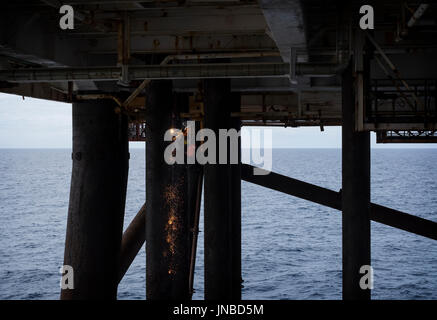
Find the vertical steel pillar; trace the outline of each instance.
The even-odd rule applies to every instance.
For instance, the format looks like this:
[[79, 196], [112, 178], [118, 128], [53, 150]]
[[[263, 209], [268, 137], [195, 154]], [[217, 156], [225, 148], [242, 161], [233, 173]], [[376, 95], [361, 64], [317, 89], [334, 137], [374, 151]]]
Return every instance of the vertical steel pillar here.
[[[230, 187], [231, 191], [231, 200], [232, 220], [231, 231], [232, 236], [231, 240], [232, 254], [232, 300], [241, 300], [242, 277], [241, 272], [241, 136], [238, 142], [238, 164], [230, 164], [231, 176], [231, 183]], [[241, 98], [240, 93], [232, 93], [230, 97], [230, 112], [241, 112]], [[233, 128], [240, 132], [241, 129], [241, 122], [240, 118], [230, 118], [230, 128]]]
[[61, 299], [116, 299], [118, 280], [117, 282], [118, 263], [122, 232], [128, 170], [128, 134], [127, 119], [125, 115], [115, 113], [115, 103], [110, 100], [93, 100], [73, 103], [73, 148], [72, 157], [73, 163], [65, 249], [64, 264], [72, 267], [74, 272], [74, 289], [67, 289], [61, 290]]
[[[190, 223], [190, 232], [191, 230], [190, 239], [191, 246], [190, 253], [190, 275], [189, 280], [190, 296], [194, 295], [194, 275], [197, 252], [198, 235], [199, 231], [199, 225], [201, 205], [203, 185], [203, 166], [197, 163], [187, 165], [188, 191], [187, 189], [188, 197], [188, 208]], [[195, 142], [195, 150], [187, 150], [187, 155], [195, 155], [195, 151], [200, 144], [199, 142]], [[200, 128], [201, 126], [199, 121], [195, 121], [194, 130], [196, 133]]]
[[230, 91], [230, 79], [212, 79], [205, 81], [205, 127], [214, 131], [217, 138], [217, 164], [205, 164], [204, 169], [204, 224], [205, 234], [204, 238], [205, 256], [205, 299], [212, 300], [220, 299], [237, 300], [241, 298], [241, 186], [240, 165], [218, 164], [219, 152], [218, 144], [219, 138], [219, 129], [228, 129], [231, 125], [237, 128], [239, 124], [230, 120], [230, 113], [233, 107], [239, 108], [239, 100]]
[[342, 83], [342, 196], [342, 238], [343, 248], [342, 252], [343, 258], [343, 299], [352, 300], [370, 299], [370, 290], [360, 288], [360, 278], [365, 275], [360, 273], [360, 268], [364, 265], [370, 265], [371, 258], [370, 253], [370, 132], [355, 132], [355, 121], [356, 117], [354, 81], [351, 62], [343, 74]]
[[174, 99], [172, 91], [172, 81], [152, 81], [147, 89], [146, 114], [146, 210], [147, 214], [146, 235], [146, 299], [189, 299], [189, 287], [190, 241], [189, 220], [187, 210], [188, 206], [186, 192], [187, 188], [186, 165], [178, 164], [169, 165], [164, 160], [164, 150], [170, 142], [164, 140], [164, 134], [169, 128], [181, 129], [181, 122], [179, 118], [180, 99]]

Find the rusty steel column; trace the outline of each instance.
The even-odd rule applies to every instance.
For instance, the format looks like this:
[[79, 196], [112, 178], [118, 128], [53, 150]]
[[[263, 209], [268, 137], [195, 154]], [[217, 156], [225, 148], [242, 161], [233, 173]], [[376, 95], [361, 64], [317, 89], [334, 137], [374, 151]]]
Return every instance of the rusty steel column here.
[[64, 260], [64, 265], [72, 266], [74, 273], [74, 289], [66, 289], [61, 291], [61, 299], [116, 299], [118, 282], [117, 277], [126, 193], [128, 169], [128, 134], [127, 117], [114, 111], [117, 104], [110, 100], [93, 100], [73, 103], [73, 148], [72, 157], [73, 163]]
[[360, 289], [360, 278], [365, 275], [360, 273], [360, 268], [371, 263], [370, 246], [370, 132], [355, 132], [355, 106], [354, 79], [352, 70], [351, 62], [343, 73], [342, 82], [342, 203], [342, 241], [343, 247], [342, 251], [343, 261], [343, 300], [370, 300], [370, 289]]
[[172, 142], [164, 141], [164, 134], [170, 128], [181, 129], [181, 122], [179, 118], [179, 109], [185, 109], [180, 99], [174, 99], [171, 81], [164, 81], [152, 81], [146, 90], [146, 179], [146, 210], [147, 214], [146, 235], [146, 299], [189, 299], [189, 289], [190, 237], [186, 190], [187, 190], [186, 165], [179, 164], [168, 165], [164, 159], [165, 148]]
[[205, 164], [204, 169], [204, 224], [205, 234], [204, 238], [205, 256], [205, 299], [210, 300], [224, 299], [229, 300], [239, 300], [241, 296], [241, 224], [240, 220], [241, 216], [241, 177], [239, 165], [218, 164], [219, 152], [218, 142], [219, 138], [219, 129], [227, 129], [231, 126], [238, 127], [238, 123], [231, 121], [230, 114], [232, 108], [239, 108], [239, 99], [230, 92], [230, 79], [213, 79], [204, 81], [205, 95], [205, 128], [215, 131], [217, 139], [217, 157], [216, 164]]

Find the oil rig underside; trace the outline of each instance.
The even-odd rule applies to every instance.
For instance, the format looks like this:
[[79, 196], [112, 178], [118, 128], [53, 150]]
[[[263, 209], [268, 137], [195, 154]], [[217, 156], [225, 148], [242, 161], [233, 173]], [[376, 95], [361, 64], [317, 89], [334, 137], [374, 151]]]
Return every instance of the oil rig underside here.
[[2, 4], [0, 52], [0, 91], [39, 98], [68, 102], [109, 97], [130, 115], [132, 140], [144, 140], [144, 89], [151, 79], [172, 79], [173, 91], [190, 93], [190, 105], [184, 117], [197, 119], [203, 115], [202, 78], [231, 78], [231, 91], [241, 92], [241, 110], [231, 115], [241, 119], [243, 126], [332, 126], [341, 125], [341, 73], [353, 54], [362, 61], [361, 66], [354, 65], [355, 82], [357, 131], [378, 131], [378, 142], [436, 142], [436, 118], [437, 44], [436, 5], [423, 5], [420, 1], [374, 1], [375, 29], [362, 32], [358, 28], [360, 1], [324, 1], [220, 0], [152, 1], [110, 0], [95, 1], [73, 0], [68, 2], [74, 9], [74, 30], [62, 30], [59, 26], [61, 1], [52, 0], [40, 1], [19, 0]]

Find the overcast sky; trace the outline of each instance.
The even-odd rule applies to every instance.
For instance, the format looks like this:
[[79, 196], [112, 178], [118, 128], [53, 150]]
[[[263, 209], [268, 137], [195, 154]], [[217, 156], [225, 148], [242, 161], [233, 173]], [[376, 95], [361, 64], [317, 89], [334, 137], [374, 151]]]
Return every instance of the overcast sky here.
[[[0, 93], [0, 148], [71, 148], [72, 143], [71, 112], [71, 104], [36, 99], [18, 96]], [[302, 128], [272, 128], [273, 148], [341, 148], [341, 127], [325, 127], [325, 131], [321, 132], [319, 127]], [[436, 144], [376, 144], [375, 134], [372, 133], [372, 146], [377, 148], [436, 147]], [[144, 147], [144, 143], [132, 142], [130, 148]], [[248, 131], [243, 131], [243, 145], [247, 145]], [[248, 127], [242, 130], [250, 130]]]

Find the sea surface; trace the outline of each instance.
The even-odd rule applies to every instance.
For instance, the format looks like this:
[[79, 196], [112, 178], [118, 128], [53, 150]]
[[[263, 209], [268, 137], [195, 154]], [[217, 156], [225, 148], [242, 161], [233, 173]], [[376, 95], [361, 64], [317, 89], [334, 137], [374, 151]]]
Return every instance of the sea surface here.
[[[242, 181], [242, 270], [244, 282], [243, 299], [341, 299], [341, 212]], [[59, 269], [62, 265], [67, 216], [71, 167], [71, 151], [67, 149], [0, 149], [0, 299], [59, 299]], [[372, 264], [374, 271], [373, 299], [437, 299], [437, 242], [380, 224], [372, 222]], [[437, 222], [437, 149], [372, 149], [372, 201]], [[341, 187], [341, 149], [273, 149], [273, 171], [338, 191]], [[145, 201], [145, 155], [143, 149], [130, 149], [131, 156], [126, 208], [125, 228]], [[119, 286], [118, 299], [145, 299], [145, 251], [144, 246]], [[203, 299], [203, 235], [201, 231], [198, 245], [194, 299]]]

